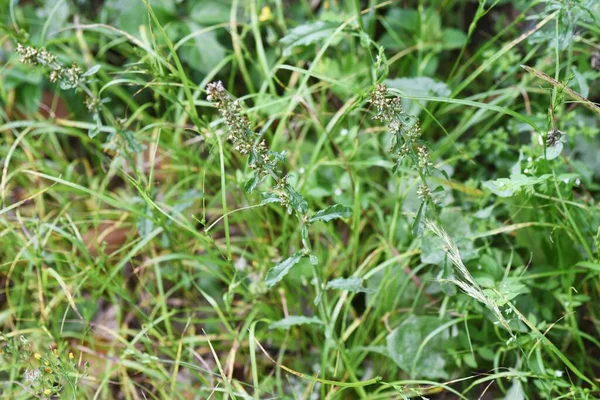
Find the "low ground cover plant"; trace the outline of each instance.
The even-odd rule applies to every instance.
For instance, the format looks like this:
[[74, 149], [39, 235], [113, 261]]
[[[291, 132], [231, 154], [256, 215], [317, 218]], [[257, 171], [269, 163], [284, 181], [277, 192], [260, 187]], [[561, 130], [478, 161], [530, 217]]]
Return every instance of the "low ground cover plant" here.
[[600, 3], [593, 0], [432, 0], [428, 1], [146, 0], [0, 0], [0, 326], [0, 392], [3, 398], [202, 399], [206, 398], [591, 399], [600, 397], [599, 321], [600, 279], [600, 155]]

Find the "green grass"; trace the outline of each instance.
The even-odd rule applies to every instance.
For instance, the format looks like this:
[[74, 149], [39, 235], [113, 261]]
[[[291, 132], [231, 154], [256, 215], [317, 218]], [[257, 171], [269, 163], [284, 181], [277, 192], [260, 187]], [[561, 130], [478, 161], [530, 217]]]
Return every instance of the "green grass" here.
[[[599, 5], [593, 0], [505, 1], [236, 1], [188, 0], [22, 1], [0, 0], [0, 161], [0, 324], [2, 328], [0, 373], [2, 398], [193, 399], [273, 398], [590, 399], [600, 397], [599, 378], [600, 220], [598, 79]], [[269, 151], [286, 153], [272, 170], [234, 149], [226, 119], [206, 96], [207, 84], [220, 80], [231, 96], [239, 99], [253, 133], [250, 142], [263, 138]], [[403, 108], [390, 119], [403, 121], [396, 149], [386, 121], [378, 121], [370, 93], [383, 82], [389, 100], [399, 95]], [[74, 64], [91, 73], [71, 88], [50, 81], [50, 70]], [[34, 59], [34, 65], [21, 63], [17, 43], [55, 54], [60, 65]], [[399, 147], [417, 120], [422, 133], [399, 162]], [[257, 168], [261, 166], [261, 183], [250, 193], [243, 189]], [[107, 101], [86, 107], [87, 97]]]

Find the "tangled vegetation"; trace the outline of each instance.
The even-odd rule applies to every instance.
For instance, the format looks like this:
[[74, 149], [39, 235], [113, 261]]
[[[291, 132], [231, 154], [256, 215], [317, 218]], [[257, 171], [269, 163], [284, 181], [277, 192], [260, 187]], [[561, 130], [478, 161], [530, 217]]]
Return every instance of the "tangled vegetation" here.
[[600, 2], [593, 0], [352, 0], [0, 0], [0, 326], [1, 398], [190, 399], [227, 398], [372, 399], [592, 399], [600, 397], [600, 211]]

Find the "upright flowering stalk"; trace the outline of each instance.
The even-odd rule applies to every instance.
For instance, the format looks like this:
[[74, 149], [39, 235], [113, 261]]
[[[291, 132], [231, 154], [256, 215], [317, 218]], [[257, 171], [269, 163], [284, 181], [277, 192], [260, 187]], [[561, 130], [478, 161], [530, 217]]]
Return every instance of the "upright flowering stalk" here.
[[[377, 111], [374, 119], [386, 123], [389, 130], [393, 135], [390, 151], [394, 153], [398, 158], [393, 170], [394, 174], [403, 160], [408, 156], [419, 175], [421, 182], [417, 190], [418, 197], [423, 201], [413, 227], [415, 231], [426, 211], [427, 204], [432, 202], [432, 192], [427, 182], [427, 177], [429, 177], [434, 169], [431, 161], [428, 149], [421, 137], [421, 129], [417, 118], [403, 112], [400, 97], [391, 96], [386, 86], [380, 83], [370, 94], [370, 101]], [[438, 187], [436, 191], [442, 188]]]
[[58, 83], [62, 90], [80, 90], [84, 92], [86, 96], [85, 103], [86, 107], [90, 113], [94, 122], [93, 127], [89, 129], [88, 134], [91, 138], [101, 132], [104, 125], [102, 121], [102, 117], [114, 128], [108, 137], [109, 143], [119, 133], [129, 147], [136, 152], [140, 152], [142, 148], [135, 138], [133, 132], [123, 127], [121, 119], [117, 118], [103, 105], [109, 101], [109, 98], [100, 99], [97, 94], [87, 85], [90, 81], [90, 77], [100, 69], [100, 65], [96, 65], [85, 72], [74, 62], [70, 67], [66, 67], [58, 61], [57, 56], [43, 48], [37, 48], [30, 46], [24, 46], [19, 43], [16, 48], [16, 52], [21, 56], [20, 61], [24, 64], [46, 68], [50, 70], [48, 77], [51, 83]]
[[207, 84], [207, 99], [215, 105], [224, 119], [229, 131], [229, 138], [233, 143], [234, 147], [239, 153], [248, 157], [248, 165], [253, 171], [252, 177], [247, 181], [244, 187], [247, 192], [251, 192], [259, 186], [267, 177], [271, 177], [274, 183], [271, 189], [263, 194], [263, 204], [270, 203], [279, 203], [283, 205], [289, 214], [294, 213], [299, 221], [299, 229], [301, 233], [303, 249], [272, 268], [267, 275], [266, 281], [268, 285], [272, 286], [283, 278], [291, 268], [304, 257], [309, 257], [313, 264], [317, 264], [317, 257], [312, 253], [308, 233], [308, 228], [313, 222], [330, 220], [350, 216], [350, 209], [339, 205], [333, 205], [308, 217], [308, 204], [304, 197], [289, 184], [288, 179], [289, 175], [283, 173], [278, 165], [285, 160], [285, 152], [277, 152], [269, 150], [264, 139], [251, 129], [248, 118], [244, 115], [240, 101], [231, 97], [220, 81]]
[[240, 101], [232, 99], [219, 80], [219, 82], [207, 84], [208, 101], [213, 102], [223, 117], [229, 130], [229, 138], [233, 143], [235, 150], [248, 157], [248, 166], [255, 171], [245, 186], [246, 192], [251, 192], [264, 180], [270, 176], [275, 181], [274, 190], [270, 193], [276, 197], [268, 196], [268, 202], [276, 201], [285, 206], [290, 214], [294, 211], [301, 222], [306, 222], [307, 218], [308, 205], [306, 201], [288, 182], [288, 175], [283, 175], [278, 167], [278, 163], [285, 160], [285, 151], [280, 153], [269, 150], [264, 139], [260, 138], [250, 127], [248, 119], [243, 113]]
[[50, 68], [49, 80], [53, 83], [59, 82], [62, 90], [70, 89], [78, 87], [84, 80], [85, 76], [80, 67], [73, 63], [70, 67], [65, 67], [57, 61], [57, 57], [43, 48], [39, 49], [29, 46], [22, 46], [19, 42], [15, 51], [21, 56], [21, 63], [36, 66], [41, 66]]

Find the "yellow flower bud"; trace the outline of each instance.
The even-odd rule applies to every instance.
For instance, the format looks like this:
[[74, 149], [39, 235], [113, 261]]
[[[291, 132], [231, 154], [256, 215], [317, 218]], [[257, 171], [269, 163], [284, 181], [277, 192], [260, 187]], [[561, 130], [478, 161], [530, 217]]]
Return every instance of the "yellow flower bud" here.
[[259, 16], [259, 20], [260, 22], [264, 22], [270, 20], [272, 16], [271, 10], [270, 7], [266, 6], [264, 6], [261, 11], [260, 15]]
[[35, 359], [39, 360], [41, 359], [41, 355], [39, 353], [35, 353], [34, 356]]

